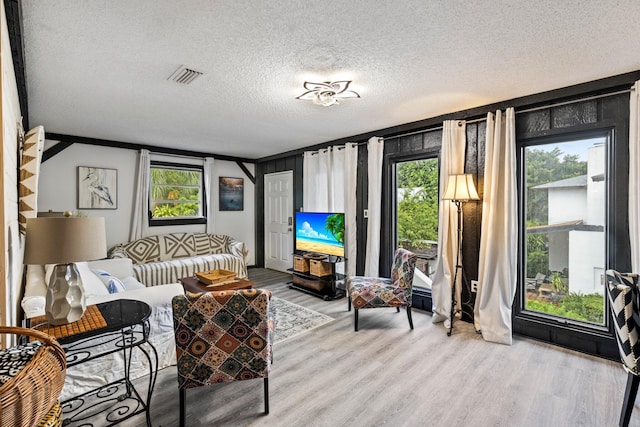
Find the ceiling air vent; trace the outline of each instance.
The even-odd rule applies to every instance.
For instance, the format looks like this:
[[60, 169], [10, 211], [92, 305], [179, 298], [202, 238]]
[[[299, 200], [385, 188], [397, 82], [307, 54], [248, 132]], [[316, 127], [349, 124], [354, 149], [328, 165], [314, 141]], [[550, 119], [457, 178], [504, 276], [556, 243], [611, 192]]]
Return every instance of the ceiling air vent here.
[[192, 69], [182, 65], [167, 79], [173, 81], [180, 84], [186, 85], [190, 84], [197, 78], [203, 74], [203, 73]]

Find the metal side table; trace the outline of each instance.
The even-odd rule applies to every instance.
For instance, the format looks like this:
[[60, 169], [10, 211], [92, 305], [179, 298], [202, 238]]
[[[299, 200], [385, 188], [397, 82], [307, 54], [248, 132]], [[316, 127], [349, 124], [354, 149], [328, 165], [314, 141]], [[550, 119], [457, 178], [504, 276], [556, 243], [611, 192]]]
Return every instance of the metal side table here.
[[[87, 393], [62, 402], [64, 426], [80, 425], [85, 426], [112, 426], [141, 413], [145, 412], [147, 426], [151, 427], [150, 406], [151, 398], [156, 379], [158, 362], [157, 351], [148, 340], [150, 327], [149, 320], [151, 309], [148, 304], [135, 300], [121, 299], [89, 306], [81, 319], [71, 324], [55, 326], [47, 324], [44, 316], [31, 319], [30, 326], [56, 337], [66, 353], [68, 368], [113, 353], [121, 351], [124, 357], [123, 375], [121, 379], [95, 389]], [[149, 365], [149, 379], [146, 400], [142, 398], [129, 378], [130, 368], [133, 352], [137, 348], [146, 358]]]

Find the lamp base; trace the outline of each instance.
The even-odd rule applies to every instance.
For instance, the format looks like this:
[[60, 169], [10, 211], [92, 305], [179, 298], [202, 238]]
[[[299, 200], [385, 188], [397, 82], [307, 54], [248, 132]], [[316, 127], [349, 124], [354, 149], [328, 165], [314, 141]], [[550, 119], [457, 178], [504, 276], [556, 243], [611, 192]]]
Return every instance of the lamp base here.
[[71, 323], [80, 320], [86, 309], [86, 305], [83, 287], [81, 278], [75, 264], [72, 263], [68, 264], [59, 264], [54, 267], [50, 279], [46, 297], [45, 313], [48, 323], [52, 325], [59, 325]]

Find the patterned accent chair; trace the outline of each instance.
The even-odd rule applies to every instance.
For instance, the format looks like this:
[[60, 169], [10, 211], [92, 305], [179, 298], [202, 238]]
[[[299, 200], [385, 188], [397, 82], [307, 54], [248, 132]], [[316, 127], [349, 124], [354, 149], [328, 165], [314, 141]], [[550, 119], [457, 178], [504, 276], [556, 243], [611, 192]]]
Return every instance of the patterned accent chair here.
[[399, 247], [395, 253], [391, 273], [391, 278], [386, 278], [354, 276], [348, 278], [346, 287], [348, 295], [348, 308], [349, 312], [353, 303], [354, 311], [355, 331], [358, 331], [358, 313], [361, 308], [396, 307], [399, 313], [401, 305], [406, 308], [410, 328], [413, 329], [413, 325], [411, 313], [413, 277], [417, 258], [415, 254]]
[[273, 308], [270, 304], [272, 295], [270, 291], [259, 289], [225, 291], [180, 295], [173, 297], [173, 312], [177, 360], [178, 380], [180, 392], [180, 426], [185, 426], [185, 413], [186, 389], [219, 383], [264, 378], [265, 415], [269, 413], [268, 388], [268, 378], [272, 361], [272, 346], [275, 316]]
[[628, 426], [633, 409], [638, 388], [640, 384], [640, 365], [639, 314], [638, 310], [639, 306], [638, 275], [629, 273], [625, 274], [612, 270], [606, 270], [607, 290], [618, 347], [624, 369], [629, 373], [619, 422], [620, 426]]

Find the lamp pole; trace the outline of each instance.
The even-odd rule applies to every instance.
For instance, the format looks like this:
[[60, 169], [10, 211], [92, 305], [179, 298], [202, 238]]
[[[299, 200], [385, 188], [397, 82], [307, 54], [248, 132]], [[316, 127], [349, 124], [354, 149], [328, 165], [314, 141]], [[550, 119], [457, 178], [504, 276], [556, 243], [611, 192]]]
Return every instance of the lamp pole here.
[[450, 320], [450, 325], [448, 333], [447, 331], [447, 336], [451, 336], [453, 327], [453, 320], [458, 310], [456, 308], [456, 288], [458, 276], [458, 272], [460, 269], [464, 280], [464, 272], [460, 260], [460, 256], [462, 245], [462, 200], [452, 200], [457, 208], [457, 216], [458, 220], [457, 229], [457, 249], [455, 269], [454, 277], [451, 288], [451, 297]]

